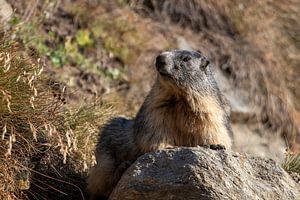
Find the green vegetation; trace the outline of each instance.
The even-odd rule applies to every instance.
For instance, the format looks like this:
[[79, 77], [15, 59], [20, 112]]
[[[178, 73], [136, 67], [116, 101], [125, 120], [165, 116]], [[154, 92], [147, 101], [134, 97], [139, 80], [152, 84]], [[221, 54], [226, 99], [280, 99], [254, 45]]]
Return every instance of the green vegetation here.
[[[36, 54], [40, 56], [47, 56], [51, 62], [52, 66], [61, 68], [65, 66], [74, 66], [80, 69], [94, 73], [114, 79], [123, 79], [122, 70], [114, 69], [114, 71], [108, 70], [99, 65], [97, 61], [92, 58], [88, 57], [85, 53], [86, 49], [93, 48], [95, 41], [95, 36], [92, 30], [88, 29], [81, 29], [77, 30], [76, 34], [72, 36], [65, 38], [62, 44], [60, 37], [57, 33], [51, 32], [45, 33], [42, 26], [41, 20], [32, 20], [28, 22], [24, 23], [16, 16], [14, 16], [11, 21], [11, 25], [15, 28], [15, 36], [21, 39], [22, 43], [28, 50], [34, 49]], [[120, 55], [124, 57], [128, 55], [123, 53], [129, 51], [127, 50], [123, 51], [120, 51]], [[116, 73], [118, 74], [116, 77]]]
[[85, 29], [87, 30], [79, 30], [76, 34], [76, 41], [80, 47], [86, 47], [91, 46], [94, 42], [92, 38], [91, 39], [91, 34], [89, 30]]
[[64, 41], [62, 44], [60, 37], [57, 33], [51, 32], [45, 33], [42, 26], [41, 20], [32, 20], [23, 24], [18, 16], [14, 16], [10, 23], [17, 29], [16, 33], [17, 37], [21, 39], [23, 43], [26, 47], [35, 49], [39, 55], [46, 55], [52, 63], [54, 67], [63, 67], [67, 65], [71, 65], [86, 70], [103, 75], [113, 79], [120, 79], [125, 76], [121, 74], [124, 70], [114, 69], [113, 70], [104, 68], [93, 58], [88, 57], [85, 52], [89, 49], [93, 49], [95, 44], [100, 41], [99, 40], [103, 42], [103, 48], [109, 53], [116, 57], [126, 66], [132, 63], [141, 51], [143, 41], [143, 35], [133, 26], [130, 23], [126, 18], [120, 16], [112, 20], [103, 15], [96, 17], [90, 18], [87, 16], [80, 16], [84, 14], [88, 16], [88, 12], [84, 13], [85, 9], [80, 7], [81, 12], [77, 10], [76, 14], [84, 19], [90, 20], [88, 28], [82, 29], [78, 29], [75, 34], [63, 39]]
[[299, 175], [300, 177], [300, 154], [297, 154], [293, 155], [287, 154], [286, 157], [284, 164], [283, 162], [283, 167], [287, 172], [291, 173], [295, 173]]
[[130, 64], [134, 59], [137, 55], [142, 45], [143, 41], [141, 36], [135, 28], [131, 25], [129, 21], [120, 17], [112, 20], [104, 17], [98, 19], [91, 25], [93, 34], [97, 37], [100, 37], [104, 43], [104, 47], [107, 51], [111, 52], [123, 62], [126, 64]]

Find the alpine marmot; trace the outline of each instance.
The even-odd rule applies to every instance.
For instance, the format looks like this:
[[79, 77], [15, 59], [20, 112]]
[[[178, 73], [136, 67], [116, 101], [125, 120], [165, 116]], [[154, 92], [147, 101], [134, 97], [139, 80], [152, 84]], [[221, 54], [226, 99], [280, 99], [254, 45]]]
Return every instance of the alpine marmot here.
[[97, 164], [93, 169], [88, 179], [88, 189], [91, 195], [91, 200], [108, 198], [110, 194], [125, 170], [133, 162], [141, 155], [147, 152], [178, 146], [209, 146], [216, 149], [221, 148], [231, 149], [231, 139], [232, 131], [230, 123], [230, 108], [225, 98], [221, 93], [213, 76], [208, 59], [198, 52], [182, 50], [174, 50], [161, 53], [157, 56], [155, 65], [157, 72], [157, 79], [136, 116], [133, 120], [120, 117], [112, 120], [102, 128], [96, 150], [96, 156]]

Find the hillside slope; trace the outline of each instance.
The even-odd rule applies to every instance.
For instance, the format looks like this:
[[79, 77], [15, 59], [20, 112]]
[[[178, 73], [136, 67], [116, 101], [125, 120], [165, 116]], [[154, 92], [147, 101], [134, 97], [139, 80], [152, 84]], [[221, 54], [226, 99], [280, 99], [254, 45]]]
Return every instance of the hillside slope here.
[[[283, 161], [287, 147], [290, 152], [299, 152], [300, 128], [300, 78], [300, 56], [299, 34], [300, 22], [300, 2], [296, 0], [281, 1], [229, 0], [221, 0], [217, 2], [210, 0], [168, 0], [164, 1], [154, 0], [126, 0], [102, 1], [92, 0], [36, 1], [2, 0], [6, 6], [5, 12], [0, 9], [0, 16], [4, 16], [8, 12], [16, 11], [6, 21], [2, 31], [10, 33], [11, 37], [32, 60], [38, 60], [43, 64], [45, 76], [53, 91], [60, 91], [64, 88], [64, 101], [68, 109], [76, 109], [85, 105], [91, 105], [83, 114], [91, 113], [92, 117], [76, 118], [73, 124], [82, 139], [86, 137], [80, 129], [90, 123], [96, 121], [97, 113], [93, 113], [95, 98], [114, 104], [115, 113], [132, 116], [136, 113], [155, 80], [154, 59], [159, 52], [173, 48], [192, 49], [202, 52], [209, 57], [214, 66], [215, 77], [221, 89], [232, 105], [232, 121], [234, 132], [234, 150]], [[39, 158], [40, 165], [33, 169], [42, 174], [36, 173], [30, 190], [50, 199], [81, 199], [81, 191], [84, 191], [84, 178], [89, 168], [95, 162], [93, 156], [93, 146], [96, 141], [98, 127], [93, 126], [88, 133], [92, 136], [89, 142], [81, 152], [85, 160], [72, 154], [68, 155], [68, 160], [79, 165], [65, 164], [60, 152], [46, 154]], [[45, 179], [44, 173], [49, 177], [41, 189], [37, 180]], [[0, 122], [0, 128], [4, 129], [4, 123]], [[98, 124], [101, 125], [105, 120], [101, 119]], [[61, 188], [67, 188], [65, 195]], [[53, 92], [58, 97], [60, 93]], [[58, 183], [63, 185], [56, 188]], [[61, 192], [55, 193], [57, 188]]]

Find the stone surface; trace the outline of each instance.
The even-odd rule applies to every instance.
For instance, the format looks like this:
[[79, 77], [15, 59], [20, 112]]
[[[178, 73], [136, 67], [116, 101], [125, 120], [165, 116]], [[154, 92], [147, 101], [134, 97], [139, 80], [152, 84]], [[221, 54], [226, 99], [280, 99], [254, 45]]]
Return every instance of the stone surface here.
[[216, 151], [200, 147], [184, 147], [158, 151], [146, 154], [140, 157], [124, 174], [110, 197], [110, 200], [133, 200], [141, 199], [146, 200], [161, 199], [192, 200], [196, 199], [211, 200], [238, 199], [257, 200], [264, 199], [266, 200], [299, 199], [299, 192], [297, 183], [276, 163], [272, 160], [255, 157], [250, 157], [229, 151], [224, 150]]
[[258, 129], [256, 125], [237, 123], [232, 123], [232, 127], [234, 134], [234, 142], [233, 149], [238, 152], [245, 153], [255, 156], [274, 159], [275, 161], [280, 163], [284, 162], [286, 150], [286, 145], [281, 136], [275, 133], [271, 133], [266, 130], [262, 133], [262, 131]]

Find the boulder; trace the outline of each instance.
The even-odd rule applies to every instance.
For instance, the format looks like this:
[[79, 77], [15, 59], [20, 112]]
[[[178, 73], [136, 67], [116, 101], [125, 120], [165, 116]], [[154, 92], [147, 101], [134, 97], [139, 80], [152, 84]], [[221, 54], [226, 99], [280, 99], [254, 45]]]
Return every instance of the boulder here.
[[298, 185], [281, 166], [271, 159], [265, 159], [257, 157], [252, 157], [225, 150], [213, 150], [201, 147], [184, 147], [180, 148], [169, 149], [148, 153], [138, 158], [136, 162], [126, 171], [110, 196], [109, 200], [154, 200], [158, 199], [195, 200], [221, 200], [228, 199], [266, 200], [299, 199], [299, 190]]

